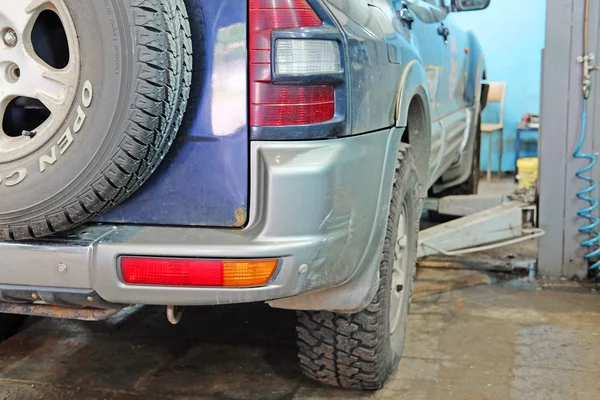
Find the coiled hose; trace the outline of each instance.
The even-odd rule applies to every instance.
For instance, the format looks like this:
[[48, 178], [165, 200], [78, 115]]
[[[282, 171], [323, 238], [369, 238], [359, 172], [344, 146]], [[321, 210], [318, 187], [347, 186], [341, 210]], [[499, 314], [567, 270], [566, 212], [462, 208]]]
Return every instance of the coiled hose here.
[[581, 153], [582, 148], [586, 137], [587, 113], [587, 107], [588, 101], [586, 97], [583, 106], [582, 123], [581, 132], [578, 145], [573, 155], [575, 158], [589, 160], [588, 165], [580, 169], [576, 173], [576, 177], [588, 183], [588, 187], [577, 192], [576, 196], [580, 199], [589, 203], [589, 206], [578, 211], [577, 215], [590, 221], [588, 225], [583, 226], [579, 228], [579, 232], [589, 235], [591, 238], [582, 242], [581, 246], [590, 249], [585, 257], [590, 263], [590, 271], [596, 275], [596, 278], [600, 277], [598, 270], [600, 266], [600, 260], [594, 261], [600, 257], [600, 248], [597, 247], [600, 240], [600, 236], [596, 229], [600, 224], [600, 219], [592, 213], [599, 207], [599, 201], [589, 195], [598, 187], [598, 183], [586, 173], [593, 169], [597, 162], [597, 157], [591, 154]]
[[580, 199], [589, 203], [589, 206], [578, 211], [577, 215], [581, 217], [589, 220], [589, 224], [579, 228], [579, 232], [589, 235], [589, 239], [581, 242], [581, 246], [587, 248], [588, 252], [585, 257], [589, 264], [590, 275], [594, 274], [596, 279], [600, 278], [600, 248], [598, 245], [600, 241], [600, 236], [596, 229], [600, 224], [600, 220], [594, 213], [597, 209], [599, 205], [599, 201], [591, 197], [591, 193], [598, 187], [598, 183], [591, 177], [587, 175], [597, 163], [596, 155], [581, 153], [586, 136], [588, 100], [591, 93], [591, 78], [590, 73], [596, 69], [591, 63], [593, 56], [589, 51], [589, 24], [590, 0], [585, 0], [583, 33], [584, 39], [583, 47], [584, 55], [577, 60], [583, 64], [583, 98], [584, 96], [581, 132], [578, 145], [573, 155], [575, 158], [588, 160], [588, 165], [580, 169], [576, 173], [576, 177], [588, 183], [588, 187], [579, 191], [576, 195]]

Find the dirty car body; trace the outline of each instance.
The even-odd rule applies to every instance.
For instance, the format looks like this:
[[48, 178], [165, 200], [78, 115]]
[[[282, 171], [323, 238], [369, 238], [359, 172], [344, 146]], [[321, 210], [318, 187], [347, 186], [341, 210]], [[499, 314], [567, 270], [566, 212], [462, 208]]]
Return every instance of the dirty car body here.
[[[461, 168], [469, 142], [474, 140], [476, 117], [479, 113], [481, 80], [485, 70], [481, 49], [475, 37], [454, 25], [443, 1], [351, 0], [308, 0], [323, 26], [275, 30], [270, 40], [275, 50], [275, 41], [299, 39], [331, 41], [339, 51], [340, 71], [309, 76], [279, 73], [275, 69], [276, 51], [269, 53], [271, 69], [253, 65], [252, 41], [253, 23], [246, 2], [234, 1], [187, 0], [194, 43], [193, 90], [183, 126], [166, 159], [147, 184], [126, 202], [71, 233], [33, 241], [0, 243], [0, 292], [1, 312], [52, 315], [51, 309], [36, 312], [36, 306], [55, 306], [56, 316], [77, 317], [79, 313], [65, 312], [64, 308], [114, 310], [132, 304], [173, 305], [211, 305], [263, 301], [279, 308], [352, 312], [363, 309], [371, 300], [378, 283], [378, 256], [382, 248], [398, 143], [409, 142], [417, 157], [420, 196], [467, 179]], [[120, 267], [123, 258], [232, 260], [277, 259], [278, 267], [265, 285], [239, 288], [125, 284]], [[333, 117], [317, 123], [273, 126], [253, 123], [252, 112], [259, 112], [254, 90], [267, 80], [276, 85], [326, 85], [334, 91]], [[89, 313], [80, 318], [89, 319], [108, 317], [112, 312]], [[406, 131], [411, 120], [421, 124], [420, 129]]]

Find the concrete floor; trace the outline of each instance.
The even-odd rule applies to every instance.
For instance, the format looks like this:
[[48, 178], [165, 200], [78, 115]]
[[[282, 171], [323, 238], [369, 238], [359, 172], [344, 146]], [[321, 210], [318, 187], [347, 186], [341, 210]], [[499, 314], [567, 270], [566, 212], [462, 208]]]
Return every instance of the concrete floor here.
[[[237, 400], [332, 399], [404, 399], [415, 400], [456, 399], [475, 400], [540, 399], [547, 400], [596, 399], [600, 397], [600, 346], [600, 304], [598, 295], [585, 288], [567, 284], [548, 288], [521, 280], [502, 281], [501, 276], [462, 270], [420, 269], [410, 317], [405, 354], [398, 371], [385, 389], [377, 393], [349, 392], [323, 387], [304, 379], [297, 368], [295, 352], [294, 313], [258, 305], [228, 306], [188, 309], [181, 324], [174, 326], [167, 323], [163, 308], [142, 308], [105, 323], [93, 323], [31, 319], [22, 331], [0, 345], [0, 399], [91, 399], [200, 399]], [[496, 258], [512, 253], [524, 257], [535, 257], [535, 243], [530, 242], [487, 255]], [[495, 186], [484, 191], [497, 190]]]
[[301, 377], [295, 361], [294, 313], [256, 305], [188, 309], [181, 325], [169, 326], [162, 308], [145, 308], [110, 323], [89, 323], [48, 320], [31, 320], [23, 331], [0, 345], [0, 399], [270, 399], [454, 399], [597, 399], [600, 395], [600, 346], [600, 316], [598, 296], [582, 289], [566, 291], [541, 290], [523, 281], [489, 285], [492, 279], [486, 275], [469, 271], [421, 270], [410, 321], [405, 356], [393, 380], [379, 393], [347, 392], [315, 385]]

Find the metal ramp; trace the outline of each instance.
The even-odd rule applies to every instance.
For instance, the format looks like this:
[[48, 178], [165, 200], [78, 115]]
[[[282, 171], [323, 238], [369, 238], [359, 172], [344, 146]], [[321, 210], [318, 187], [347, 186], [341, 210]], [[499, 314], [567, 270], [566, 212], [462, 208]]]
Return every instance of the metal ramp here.
[[[460, 218], [422, 230], [419, 235], [418, 248], [418, 258], [428, 257], [429, 262], [443, 262], [447, 265], [453, 263], [456, 267], [460, 262], [466, 269], [476, 261], [469, 258], [455, 259], [451, 257], [479, 252], [534, 239], [545, 234], [543, 230], [537, 228], [537, 207], [535, 203], [535, 196], [531, 191], [526, 192], [517, 192], [513, 195], [480, 195], [450, 196], [438, 199], [425, 199], [424, 204], [424, 209]], [[484, 269], [486, 264], [489, 269], [509, 270], [516, 267], [502, 262], [496, 263], [489, 262], [481, 264]], [[515, 266], [535, 271], [535, 264], [531, 266], [531, 261], [527, 261]], [[530, 276], [535, 273], [531, 271]]]

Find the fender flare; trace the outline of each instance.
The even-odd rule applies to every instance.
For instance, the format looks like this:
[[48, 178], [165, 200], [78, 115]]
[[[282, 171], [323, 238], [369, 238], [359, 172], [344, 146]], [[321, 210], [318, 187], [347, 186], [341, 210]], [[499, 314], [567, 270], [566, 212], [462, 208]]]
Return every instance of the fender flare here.
[[424, 121], [424, 126], [422, 130], [408, 132], [408, 142], [414, 150], [417, 162], [417, 175], [420, 186], [420, 197], [426, 197], [428, 188], [429, 178], [429, 167], [431, 148], [431, 130], [432, 124], [431, 120], [430, 97], [427, 75], [423, 66], [417, 59], [413, 59], [406, 67], [399, 83], [396, 102], [396, 127], [407, 127], [409, 122], [409, 113], [410, 107], [414, 99], [419, 99], [421, 104]]

